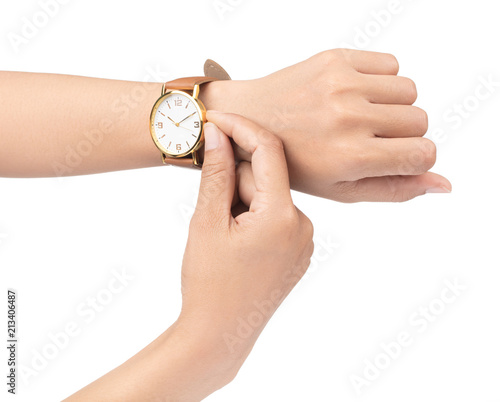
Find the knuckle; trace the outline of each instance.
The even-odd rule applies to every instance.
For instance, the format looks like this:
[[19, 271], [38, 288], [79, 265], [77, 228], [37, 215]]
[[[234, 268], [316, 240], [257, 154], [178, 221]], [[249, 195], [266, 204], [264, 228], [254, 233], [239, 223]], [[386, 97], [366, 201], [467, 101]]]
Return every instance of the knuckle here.
[[357, 201], [358, 195], [358, 181], [345, 181], [336, 183], [336, 188], [339, 200], [344, 203], [353, 203]]
[[358, 175], [363, 172], [364, 169], [369, 167], [372, 160], [371, 150], [367, 147], [357, 146], [351, 144], [347, 142], [343, 142], [338, 149], [337, 167], [342, 178], [342, 180], [355, 180], [354, 171]]
[[238, 129], [245, 125], [247, 122], [246, 118], [239, 114], [232, 114], [232, 118], [234, 119], [234, 127]]
[[358, 53], [359, 55], [360, 51], [355, 49], [343, 48], [338, 48], [333, 50], [335, 56], [337, 60], [341, 60], [343, 62], [348, 63], [352, 62], [354, 56], [355, 57]]
[[352, 159], [353, 166], [355, 166], [359, 168], [361, 167], [368, 166], [372, 160], [372, 152], [370, 148], [358, 146], [356, 149]]
[[326, 82], [322, 83], [322, 88], [319, 88], [323, 91], [326, 88], [326, 93], [330, 98], [332, 94], [335, 95], [342, 95], [349, 94], [358, 90], [361, 85], [358, 72], [346, 70], [337, 71], [333, 71], [329, 70], [327, 74]]
[[328, 65], [330, 65], [336, 62], [338, 62], [341, 56], [341, 52], [339, 52], [339, 49], [330, 49], [332, 50], [327, 50], [320, 53], [318, 55], [323, 64]]
[[242, 116], [238, 115], [232, 115], [231, 120], [232, 118], [231, 125], [231, 130], [234, 132], [238, 132], [244, 129], [246, 122]]
[[248, 126], [249, 122], [246, 118], [239, 114], [231, 113], [227, 113], [226, 116], [228, 120], [230, 127], [230, 131], [239, 131], [243, 130], [246, 126]]
[[413, 188], [409, 188], [404, 185], [403, 178], [399, 178], [401, 186], [391, 187], [389, 190], [389, 197], [388, 201], [395, 203], [401, 203], [406, 202], [422, 194], [419, 189]]
[[413, 188], [409, 187], [405, 185], [405, 176], [387, 176], [386, 179], [387, 185], [384, 192], [387, 196], [386, 201], [394, 203], [399, 203], [408, 201], [414, 198], [418, 195], [418, 189], [417, 191]]
[[413, 103], [417, 100], [418, 94], [417, 87], [415, 82], [409, 78], [403, 77], [400, 78], [402, 84], [403, 90], [403, 91], [408, 98], [409, 102]]
[[387, 176], [386, 179], [385, 193], [387, 197], [388, 202], [396, 203], [406, 201], [412, 198], [409, 191], [405, 189], [404, 182], [404, 176]]
[[304, 236], [308, 241], [312, 241], [314, 234], [314, 227], [311, 221], [307, 216], [303, 215], [302, 224], [302, 232]]
[[228, 179], [234, 175], [235, 171], [233, 170], [230, 174], [226, 174], [227, 164], [223, 161], [218, 161], [216, 162], [212, 162], [203, 166], [203, 169], [201, 183], [201, 189], [200, 193], [199, 198], [204, 197], [209, 197], [214, 196], [220, 193], [228, 184]]
[[221, 161], [213, 161], [210, 163], [206, 163], [203, 167], [203, 179], [206, 180], [212, 181], [217, 179], [225, 169], [225, 162], [220, 160]]
[[[352, 91], [352, 86], [348, 80], [341, 80], [340, 77], [333, 77], [328, 80], [326, 84], [327, 94], [331, 97], [332, 95], [336, 96], [340, 96], [348, 94]], [[328, 101], [332, 101], [329, 98]]]
[[274, 151], [281, 152], [284, 150], [284, 146], [282, 140], [278, 137], [270, 132], [266, 130], [262, 130], [262, 143], [268, 148]]
[[351, 127], [357, 120], [357, 115], [356, 111], [344, 102], [335, 102], [331, 104], [329, 116], [327, 118], [327, 122], [330, 127], [341, 127], [344, 129]]
[[422, 146], [424, 157], [425, 169], [426, 171], [432, 168], [434, 165], [436, 161], [437, 153], [437, 149], [435, 143], [430, 140], [426, 138], [424, 138], [423, 146]]
[[387, 59], [386, 57], [387, 63], [387, 65], [393, 74], [397, 74], [399, 71], [400, 66], [398, 61], [395, 55], [391, 54], [387, 54]]
[[293, 233], [299, 226], [299, 217], [296, 208], [292, 205], [293, 206], [282, 208], [280, 218], [281, 226], [282, 230], [288, 233]]
[[405, 202], [410, 200], [415, 197], [414, 196], [410, 191], [400, 190], [401, 189], [396, 189], [391, 191], [390, 202], [394, 203], [398, 203]]
[[415, 108], [415, 114], [414, 112], [415, 118], [414, 125], [417, 132], [418, 133], [422, 135], [426, 133], [428, 129], [429, 123], [428, 116], [427, 112], [420, 108]]
[[420, 174], [426, 172], [432, 168], [436, 161], [436, 147], [434, 143], [430, 140], [425, 138], [419, 138], [417, 144], [413, 152], [410, 153], [409, 158], [410, 172], [414, 174]]

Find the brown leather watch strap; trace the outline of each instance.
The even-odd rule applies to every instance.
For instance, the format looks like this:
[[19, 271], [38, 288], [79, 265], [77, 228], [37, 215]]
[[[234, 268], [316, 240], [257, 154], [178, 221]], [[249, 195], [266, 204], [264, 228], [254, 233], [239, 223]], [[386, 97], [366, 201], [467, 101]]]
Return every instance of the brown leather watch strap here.
[[201, 85], [218, 79], [214, 77], [185, 77], [170, 81], [165, 83], [163, 93], [167, 90], [175, 90], [192, 91], [195, 85]]
[[227, 72], [217, 63], [211, 59], [207, 59], [204, 65], [204, 77], [199, 76], [197, 77], [189, 77], [181, 78], [168, 82], [164, 84], [164, 89], [192, 90], [195, 85], [201, 85], [208, 82], [219, 80], [231, 80], [231, 78]]
[[207, 59], [204, 65], [204, 72], [205, 76], [210, 77], [214, 77], [218, 80], [231, 80], [231, 78], [227, 72], [217, 63], [211, 59]]
[[193, 160], [191, 155], [181, 158], [177, 158], [169, 157], [163, 154], [163, 161], [164, 165], [169, 166], [175, 166], [193, 168], [199, 168], [199, 166], [194, 165]]

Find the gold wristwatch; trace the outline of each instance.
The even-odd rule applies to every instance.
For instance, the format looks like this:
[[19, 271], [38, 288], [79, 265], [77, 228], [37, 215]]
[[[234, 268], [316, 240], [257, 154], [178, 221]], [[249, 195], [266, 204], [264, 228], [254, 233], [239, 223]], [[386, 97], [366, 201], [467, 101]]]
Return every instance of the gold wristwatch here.
[[161, 95], [154, 105], [150, 117], [150, 130], [153, 141], [161, 153], [163, 164], [179, 166], [201, 168], [203, 161], [200, 151], [204, 143], [203, 128], [206, 118], [206, 110], [199, 98], [200, 88], [203, 84], [217, 80], [226, 80], [231, 79], [225, 70], [212, 60], [207, 60], [204, 67], [205, 77], [192, 77], [182, 78], [167, 82], [162, 87]]

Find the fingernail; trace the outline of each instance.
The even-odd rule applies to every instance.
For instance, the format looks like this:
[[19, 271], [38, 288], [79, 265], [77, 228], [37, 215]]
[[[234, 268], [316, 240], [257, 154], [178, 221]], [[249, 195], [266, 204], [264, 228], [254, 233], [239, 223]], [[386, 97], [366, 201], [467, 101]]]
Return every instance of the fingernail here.
[[219, 146], [220, 142], [220, 136], [218, 128], [212, 123], [206, 123], [205, 128], [204, 126], [205, 146], [205, 151], [215, 149]]
[[441, 187], [430, 188], [426, 190], [426, 194], [437, 193], [451, 193], [451, 190], [443, 186]]

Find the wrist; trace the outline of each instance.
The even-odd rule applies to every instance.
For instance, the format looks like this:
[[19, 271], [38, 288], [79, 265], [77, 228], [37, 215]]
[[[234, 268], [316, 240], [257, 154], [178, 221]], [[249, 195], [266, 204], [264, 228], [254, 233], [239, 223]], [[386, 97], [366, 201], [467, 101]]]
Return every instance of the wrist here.
[[185, 317], [181, 314], [177, 321], [169, 329], [166, 333], [165, 346], [169, 349], [173, 344], [176, 349], [184, 351], [184, 355], [190, 364], [197, 367], [197, 375], [200, 380], [211, 384], [216, 389], [220, 388], [231, 382], [236, 375], [244, 360], [241, 354], [232, 353], [225, 343], [223, 334], [219, 332], [219, 325], [212, 323], [203, 324], [203, 320], [196, 320]]
[[205, 106], [207, 110], [215, 110], [228, 113], [234, 113], [241, 114], [244, 110], [244, 102], [248, 94], [248, 81], [224, 80], [219, 81], [214, 81], [203, 85], [199, 94], [200, 99]]

